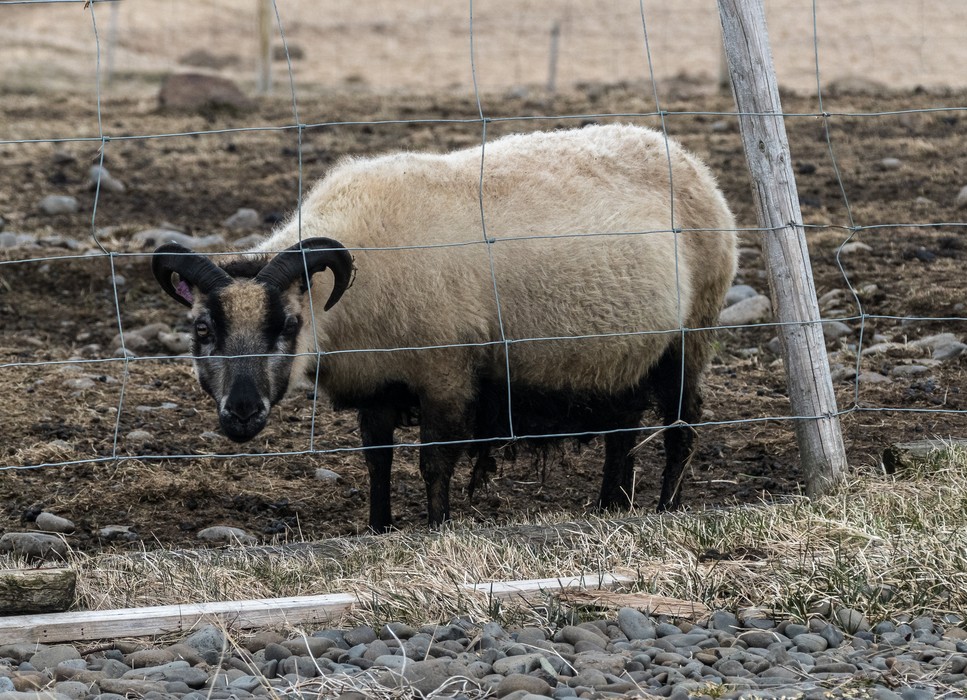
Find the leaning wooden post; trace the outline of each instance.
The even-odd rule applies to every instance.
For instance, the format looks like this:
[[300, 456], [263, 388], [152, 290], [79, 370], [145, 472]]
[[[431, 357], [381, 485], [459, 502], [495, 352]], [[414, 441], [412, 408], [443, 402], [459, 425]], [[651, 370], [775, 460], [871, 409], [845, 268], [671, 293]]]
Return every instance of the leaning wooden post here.
[[787, 377], [787, 388], [795, 420], [795, 429], [808, 496], [819, 495], [845, 475], [846, 459], [814, 285], [768, 36], [762, 0], [718, 0], [725, 47], [760, 226], [774, 313], [779, 323], [779, 339]]
[[258, 48], [257, 90], [259, 94], [264, 95], [270, 94], [272, 89], [271, 70], [272, 55], [271, 50], [271, 35], [273, 8], [273, 0], [257, 0]]

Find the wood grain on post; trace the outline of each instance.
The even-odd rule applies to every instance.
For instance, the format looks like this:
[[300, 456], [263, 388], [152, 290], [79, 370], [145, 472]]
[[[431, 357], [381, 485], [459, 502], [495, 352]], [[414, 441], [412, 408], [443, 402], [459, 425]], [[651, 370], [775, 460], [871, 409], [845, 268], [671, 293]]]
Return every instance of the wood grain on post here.
[[258, 53], [258, 65], [257, 88], [259, 94], [264, 95], [270, 94], [272, 89], [271, 72], [272, 55], [271, 50], [271, 37], [273, 6], [272, 0], [256, 0], [257, 4], [259, 48]]
[[723, 36], [759, 220], [775, 317], [779, 323], [779, 337], [798, 444], [808, 497], [818, 495], [845, 475], [846, 460], [805, 236], [769, 42], [762, 0], [718, 0]]

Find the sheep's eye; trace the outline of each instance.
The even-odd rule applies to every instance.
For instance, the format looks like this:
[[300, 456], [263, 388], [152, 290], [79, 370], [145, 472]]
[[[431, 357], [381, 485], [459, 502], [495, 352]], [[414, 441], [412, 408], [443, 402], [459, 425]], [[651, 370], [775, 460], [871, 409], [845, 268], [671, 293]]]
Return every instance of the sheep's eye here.
[[301, 326], [301, 319], [295, 315], [288, 315], [285, 320], [282, 332], [284, 336], [291, 337], [297, 334]]
[[204, 321], [197, 321], [194, 327], [195, 335], [199, 342], [206, 343], [211, 342], [211, 329], [208, 323]]

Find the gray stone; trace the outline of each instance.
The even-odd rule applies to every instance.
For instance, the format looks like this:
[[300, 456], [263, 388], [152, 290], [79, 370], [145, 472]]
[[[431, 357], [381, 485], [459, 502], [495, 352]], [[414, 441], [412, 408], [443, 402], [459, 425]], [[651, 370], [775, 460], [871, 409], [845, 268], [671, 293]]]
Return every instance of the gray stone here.
[[865, 243], [857, 241], [853, 241], [843, 245], [838, 251], [841, 254], [846, 255], [850, 255], [858, 253], [869, 253], [873, 251], [873, 248], [869, 245]]
[[263, 685], [264, 679], [258, 676], [250, 675], [245, 675], [230, 681], [228, 685], [229, 689], [238, 689], [251, 692]]
[[772, 631], [751, 631], [749, 632], [743, 632], [738, 638], [742, 640], [751, 648], [766, 648], [775, 643], [788, 639], [784, 636]]
[[308, 657], [294, 655], [280, 661], [278, 665], [278, 674], [283, 675], [293, 674], [301, 679], [318, 677], [319, 673], [319, 665], [321, 660], [315, 660]]
[[897, 365], [892, 368], [889, 374], [894, 377], [913, 377], [920, 376], [929, 372], [930, 368], [920, 364], [910, 364], [906, 365]]
[[872, 691], [872, 700], [903, 700], [900, 695], [887, 688], [881, 686], [877, 686]]
[[150, 648], [148, 649], [138, 650], [127, 655], [125, 658], [127, 665], [134, 669], [153, 667], [169, 663], [176, 660], [175, 654], [168, 649], [156, 648]]
[[[398, 687], [409, 686], [423, 694], [428, 695], [450, 682], [451, 676], [449, 666], [453, 662], [449, 659], [429, 659], [424, 661], [411, 661], [398, 673], [393, 673], [380, 678], [380, 683], [389, 687]], [[405, 682], [401, 682], [401, 676]]]
[[116, 679], [106, 678], [99, 682], [99, 686], [102, 692], [113, 693], [127, 697], [133, 697], [142, 696], [150, 692], [165, 693], [166, 689], [163, 683], [155, 681], [132, 679]]
[[52, 690], [46, 689], [41, 691], [11, 691], [0, 693], [0, 700], [71, 700], [71, 696]]
[[896, 158], [892, 157], [888, 157], [880, 160], [879, 167], [883, 170], [895, 170], [899, 169], [902, 165], [902, 161]]
[[153, 434], [148, 431], [141, 429], [137, 429], [128, 432], [125, 436], [125, 441], [132, 443], [144, 443], [153, 439]]
[[370, 644], [378, 639], [376, 632], [371, 626], [360, 626], [344, 632], [343, 636], [347, 644], [354, 647], [360, 644]]
[[75, 647], [68, 645], [56, 645], [45, 647], [40, 649], [30, 656], [29, 663], [38, 670], [52, 670], [65, 661], [72, 660], [81, 659], [80, 654]]
[[270, 642], [264, 648], [264, 656], [267, 661], [275, 660], [276, 661], [280, 661], [292, 655], [292, 652], [287, 648], [278, 643]]
[[[174, 660], [183, 660], [188, 662], [192, 667], [205, 662], [198, 650], [186, 644], [180, 642], [167, 647], [167, 651], [171, 654]], [[253, 636], [254, 639], [262, 632]], [[251, 643], [252, 640], [249, 640], [245, 643]]]
[[958, 209], [962, 209], [967, 208], [967, 184], [961, 188], [955, 198], [955, 205]]
[[656, 629], [651, 619], [636, 609], [629, 607], [624, 607], [619, 610], [617, 617], [617, 621], [620, 629], [630, 640], [639, 639], [654, 639], [656, 635]]
[[140, 538], [137, 532], [132, 526], [126, 525], [108, 525], [97, 530], [97, 536], [105, 542], [126, 541], [134, 541]]
[[76, 392], [85, 391], [93, 388], [96, 386], [96, 382], [92, 379], [88, 377], [79, 377], [77, 378], [71, 378], [64, 381], [64, 387], [72, 391], [78, 391]]
[[587, 669], [594, 669], [607, 674], [618, 675], [622, 673], [624, 669], [624, 656], [601, 652], [590, 651], [577, 655], [571, 662], [574, 668], [580, 673]]
[[99, 187], [101, 192], [123, 193], [126, 189], [125, 185], [119, 180], [113, 177], [106, 167], [99, 165], [92, 165], [89, 170], [89, 182], [92, 188]]
[[343, 477], [336, 472], [322, 467], [315, 469], [314, 478], [318, 481], [334, 484], [341, 482]]
[[927, 349], [934, 351], [941, 347], [954, 343], [959, 342], [959, 338], [955, 334], [948, 332], [933, 334], [910, 342], [908, 346], [918, 349]]
[[334, 641], [328, 638], [310, 637], [299, 637], [281, 643], [282, 646], [290, 651], [294, 654], [302, 656], [320, 657], [327, 651], [335, 645]]
[[214, 110], [238, 112], [249, 109], [253, 104], [232, 81], [222, 77], [198, 73], [180, 73], [171, 75], [164, 79], [158, 96], [160, 108], [168, 111], [209, 112]]
[[915, 688], [909, 687], [898, 690], [902, 700], [934, 700], [936, 693], [932, 690], [924, 688]]
[[397, 639], [402, 640], [408, 639], [418, 634], [418, 630], [407, 624], [396, 622], [391, 622], [384, 625], [380, 631], [380, 639], [385, 641]]
[[521, 655], [509, 656], [495, 660], [492, 665], [494, 672], [505, 676], [513, 674], [526, 674], [541, 667], [541, 662], [542, 654], [538, 653], [529, 653]]
[[393, 670], [399, 670], [413, 661], [401, 655], [385, 654], [376, 657], [373, 661], [373, 666]]
[[249, 208], [240, 208], [233, 214], [222, 222], [223, 226], [232, 230], [245, 230], [258, 227], [261, 223], [261, 218], [256, 210]]
[[821, 637], [826, 640], [828, 644], [828, 648], [837, 648], [842, 644], [845, 638], [842, 632], [833, 625], [826, 625], [819, 633]]
[[13, 552], [32, 560], [49, 561], [61, 561], [67, 558], [68, 546], [61, 536], [37, 532], [7, 532], [0, 537], [0, 551]]
[[160, 332], [157, 337], [160, 344], [169, 352], [175, 354], [187, 354], [191, 348], [191, 335], [184, 332]]
[[824, 336], [827, 341], [835, 341], [848, 336], [852, 335], [853, 331], [847, 324], [839, 321], [828, 321], [823, 323], [823, 332]]
[[497, 697], [503, 698], [515, 692], [522, 691], [526, 693], [542, 696], [550, 696], [552, 688], [544, 679], [533, 676], [522, 674], [512, 674], [505, 677], [498, 685], [496, 691]]
[[56, 215], [76, 213], [79, 209], [79, 202], [75, 197], [64, 195], [49, 195], [40, 200], [39, 207], [42, 213], [49, 215]]
[[228, 526], [213, 526], [200, 530], [197, 534], [197, 538], [205, 541], [214, 542], [224, 542], [234, 544], [251, 544], [256, 542], [256, 538], [243, 530], [239, 528]]
[[581, 627], [573, 626], [566, 626], [561, 631], [561, 638], [569, 644], [576, 645], [579, 641], [583, 641], [600, 648], [604, 648], [608, 642], [601, 634]]
[[218, 663], [226, 650], [230, 648], [221, 629], [212, 625], [208, 625], [199, 629], [183, 640], [182, 643], [194, 649], [210, 664]]
[[726, 326], [740, 326], [753, 324], [769, 320], [772, 316], [771, 300], [763, 295], [758, 295], [738, 302], [722, 310], [719, 316], [719, 325]]
[[967, 344], [960, 342], [953, 342], [936, 348], [933, 353], [933, 359], [941, 362], [950, 360], [961, 356], [967, 349]]
[[814, 674], [826, 673], [831, 674], [852, 674], [856, 673], [858, 669], [856, 665], [846, 662], [830, 662], [826, 663], [816, 663], [812, 668], [810, 672]]
[[709, 628], [729, 633], [734, 635], [740, 631], [740, 623], [737, 617], [732, 613], [725, 611], [715, 611], [711, 616], [709, 623]]
[[161, 244], [170, 242], [177, 243], [191, 250], [201, 250], [225, 245], [225, 238], [219, 234], [212, 234], [202, 237], [194, 237], [178, 231], [156, 228], [139, 231], [131, 237], [132, 242], [143, 248], [155, 248]]
[[49, 532], [69, 534], [73, 532], [75, 528], [74, 523], [67, 519], [45, 511], [37, 516], [35, 523], [38, 529]]
[[839, 626], [848, 633], [852, 634], [858, 631], [870, 631], [870, 624], [863, 614], [858, 611], [848, 608], [840, 608], [835, 611], [834, 617]]
[[723, 304], [727, 307], [746, 299], [758, 296], [758, 291], [749, 285], [739, 284], [730, 288], [727, 293]]
[[661, 622], [656, 627], [656, 633], [659, 638], [674, 635], [682, 634], [682, 629], [673, 624], [666, 622]]
[[798, 651], [808, 653], [816, 653], [825, 650], [829, 645], [828, 641], [819, 634], [808, 633], [798, 635], [792, 640]]

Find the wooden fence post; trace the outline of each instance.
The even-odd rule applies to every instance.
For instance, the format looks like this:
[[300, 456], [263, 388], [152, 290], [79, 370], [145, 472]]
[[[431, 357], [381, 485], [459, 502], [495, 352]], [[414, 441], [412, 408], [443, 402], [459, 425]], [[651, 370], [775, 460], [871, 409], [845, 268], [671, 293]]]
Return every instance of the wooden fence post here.
[[779, 323], [779, 338], [787, 379], [787, 389], [795, 418], [795, 429], [808, 496], [819, 495], [845, 475], [846, 460], [801, 214], [769, 42], [762, 0], [717, 0], [744, 148], [752, 180], [752, 189], [758, 213], [774, 313]]
[[272, 89], [271, 70], [272, 55], [271, 50], [271, 36], [273, 8], [272, 0], [257, 0], [258, 41], [258, 53], [257, 90], [260, 95], [270, 94]]

